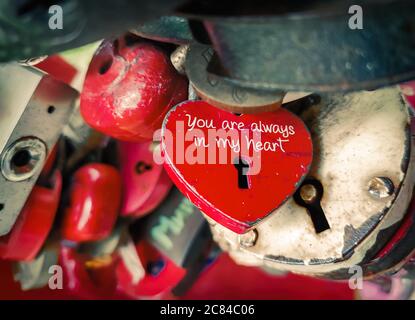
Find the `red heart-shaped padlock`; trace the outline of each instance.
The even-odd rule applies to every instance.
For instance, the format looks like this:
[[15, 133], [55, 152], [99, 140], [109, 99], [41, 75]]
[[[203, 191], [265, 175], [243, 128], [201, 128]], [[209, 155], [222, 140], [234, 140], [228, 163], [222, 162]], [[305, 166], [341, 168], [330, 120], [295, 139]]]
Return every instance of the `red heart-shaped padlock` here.
[[203, 101], [187, 101], [176, 106], [167, 114], [163, 124], [162, 137], [162, 146], [166, 170], [181, 191], [206, 214], [221, 224], [239, 234], [248, 230], [281, 205], [287, 198], [293, 194], [307, 173], [312, 160], [312, 143], [310, 135], [302, 120], [290, 112], [282, 108], [274, 112], [251, 115], [245, 114], [239, 115], [218, 109]]

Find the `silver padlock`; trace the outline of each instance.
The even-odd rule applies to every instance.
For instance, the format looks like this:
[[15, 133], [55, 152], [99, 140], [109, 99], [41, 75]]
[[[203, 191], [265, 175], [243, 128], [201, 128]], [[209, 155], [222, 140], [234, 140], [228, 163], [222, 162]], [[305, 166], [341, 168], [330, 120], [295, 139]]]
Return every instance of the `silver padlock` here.
[[0, 65], [0, 95], [2, 103], [0, 109], [0, 172], [0, 236], [7, 234], [12, 228], [43, 167], [44, 163], [56, 142], [62, 130], [70, 115], [78, 93], [69, 86], [34, 68], [21, 66], [16, 63]]

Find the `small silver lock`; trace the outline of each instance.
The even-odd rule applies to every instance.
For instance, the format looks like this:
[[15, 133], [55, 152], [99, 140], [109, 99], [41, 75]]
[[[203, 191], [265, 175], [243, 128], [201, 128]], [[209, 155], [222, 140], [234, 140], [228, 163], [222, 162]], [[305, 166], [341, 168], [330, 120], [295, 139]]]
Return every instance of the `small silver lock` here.
[[70, 116], [78, 94], [75, 90], [67, 85], [32, 67], [23, 67], [16, 63], [0, 64], [0, 96], [2, 100], [0, 110], [0, 204], [0, 236], [9, 233], [21, 211], [40, 173], [48, 154], [53, 148]]

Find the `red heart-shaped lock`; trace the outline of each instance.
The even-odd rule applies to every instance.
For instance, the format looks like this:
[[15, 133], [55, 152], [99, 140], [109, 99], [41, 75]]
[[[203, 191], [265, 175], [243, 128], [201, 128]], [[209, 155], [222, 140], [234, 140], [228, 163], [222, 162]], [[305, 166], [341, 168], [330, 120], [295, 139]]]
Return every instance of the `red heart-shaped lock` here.
[[163, 124], [162, 137], [162, 147], [167, 171], [177, 186], [193, 203], [214, 220], [237, 233], [244, 233], [281, 205], [287, 198], [293, 194], [307, 173], [312, 160], [312, 143], [310, 135], [302, 120], [290, 112], [282, 108], [274, 112], [251, 115], [245, 114], [239, 115], [218, 109], [203, 101], [187, 101], [176, 106], [167, 114]]

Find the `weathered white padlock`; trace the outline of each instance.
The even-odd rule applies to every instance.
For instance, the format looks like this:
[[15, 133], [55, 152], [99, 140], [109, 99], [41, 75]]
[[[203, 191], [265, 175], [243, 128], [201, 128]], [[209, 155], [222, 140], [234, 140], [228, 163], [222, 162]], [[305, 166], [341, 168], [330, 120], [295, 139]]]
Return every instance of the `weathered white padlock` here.
[[294, 111], [304, 120], [311, 132], [314, 148], [313, 162], [308, 175], [294, 195], [253, 229], [244, 234], [237, 234], [210, 220], [214, 239], [240, 264], [263, 266], [312, 275], [333, 278], [350, 278], [349, 269], [356, 264], [362, 267], [364, 275], [368, 276], [395, 269], [412, 254], [414, 227], [411, 220], [415, 212], [412, 207], [415, 174], [414, 169], [414, 140], [411, 131], [411, 112], [396, 86], [383, 89], [344, 94], [336, 94], [318, 97], [312, 96], [285, 106]]

